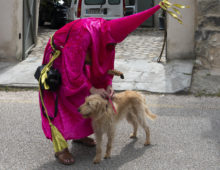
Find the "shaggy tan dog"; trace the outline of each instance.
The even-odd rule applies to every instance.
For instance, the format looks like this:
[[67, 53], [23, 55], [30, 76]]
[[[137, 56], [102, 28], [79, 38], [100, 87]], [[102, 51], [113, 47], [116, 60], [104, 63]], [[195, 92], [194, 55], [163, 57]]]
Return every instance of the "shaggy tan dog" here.
[[115, 113], [111, 103], [107, 100], [98, 95], [92, 95], [87, 97], [84, 104], [80, 106], [79, 111], [83, 116], [85, 118], [92, 118], [92, 123], [94, 132], [96, 139], [96, 155], [93, 162], [98, 164], [101, 160], [101, 155], [102, 151], [101, 149], [102, 137], [105, 132], [108, 138], [107, 146], [106, 151], [105, 158], [109, 158], [111, 153], [112, 145], [116, 127], [116, 123], [121, 119], [126, 118], [128, 122], [133, 125], [133, 132], [130, 137], [135, 139], [137, 135], [138, 123], [142, 126], [146, 134], [146, 140], [144, 145], [150, 145], [150, 132], [145, 120], [145, 116], [147, 116], [151, 119], [155, 119], [156, 115], [152, 114], [148, 109], [146, 105], [144, 96], [140, 93], [133, 91], [126, 91], [119, 93], [115, 94], [112, 100], [117, 113]]

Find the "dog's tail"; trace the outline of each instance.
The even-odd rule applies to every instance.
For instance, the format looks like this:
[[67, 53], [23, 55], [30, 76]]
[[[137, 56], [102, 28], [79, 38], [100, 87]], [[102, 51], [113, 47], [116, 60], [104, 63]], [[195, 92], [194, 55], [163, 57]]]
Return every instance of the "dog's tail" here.
[[[157, 118], [157, 115], [153, 114], [148, 108], [146, 104], [144, 104], [144, 107], [146, 115], [149, 119], [154, 120]], [[141, 95], [142, 102], [145, 103], [146, 103], [146, 101], [145, 96], [141, 93], [137, 93]]]
[[146, 105], [145, 107], [145, 112], [147, 116], [149, 119], [154, 120], [157, 118], [157, 115], [153, 114], [147, 107]]

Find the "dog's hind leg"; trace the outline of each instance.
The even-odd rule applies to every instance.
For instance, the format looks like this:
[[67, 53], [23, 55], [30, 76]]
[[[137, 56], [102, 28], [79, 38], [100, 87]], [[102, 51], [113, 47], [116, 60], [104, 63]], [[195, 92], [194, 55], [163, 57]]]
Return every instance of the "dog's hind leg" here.
[[131, 133], [130, 138], [135, 138], [133, 139], [137, 138], [137, 134], [138, 124], [136, 116], [135, 116], [130, 113], [128, 113], [126, 118], [129, 123], [132, 124], [133, 128], [133, 133]]
[[95, 132], [96, 142], [96, 154], [94, 158], [93, 163], [96, 164], [100, 162], [101, 160], [102, 150], [101, 146], [102, 142], [102, 133], [98, 132], [96, 134]]
[[105, 159], [110, 158], [111, 154], [112, 146], [112, 144], [114, 137], [115, 132], [114, 127], [110, 129], [109, 130], [107, 133], [108, 142], [107, 143], [105, 157], [104, 156]]
[[147, 126], [144, 114], [145, 114], [145, 110], [143, 107], [138, 110], [139, 112], [139, 113], [135, 115], [137, 115], [137, 119], [139, 123], [143, 128], [145, 132], [146, 136], [146, 140], [144, 144], [145, 146], [150, 144], [150, 131], [148, 126]]

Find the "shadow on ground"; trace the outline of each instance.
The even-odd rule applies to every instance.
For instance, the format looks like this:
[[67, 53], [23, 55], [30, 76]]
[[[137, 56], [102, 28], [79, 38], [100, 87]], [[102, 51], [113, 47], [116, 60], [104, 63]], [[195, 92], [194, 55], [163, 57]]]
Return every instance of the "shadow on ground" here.
[[[71, 149], [71, 153], [74, 153], [75, 161], [76, 161], [74, 165], [67, 166], [63, 165], [62, 165], [56, 161], [52, 161], [47, 163], [36, 169], [46, 170], [65, 169], [65, 170], [72, 169], [81, 169], [85, 170], [87, 169], [91, 170], [106, 169], [116, 170], [120, 167], [129, 162], [133, 161], [138, 158], [144, 155], [145, 151], [153, 147], [153, 145], [145, 146], [141, 148], [135, 148], [134, 146], [137, 140], [132, 140], [132, 141], [122, 148], [122, 149], [119, 155], [114, 155], [109, 159], [105, 160], [103, 159], [100, 164], [93, 164], [93, 158], [95, 155], [95, 146], [94, 148], [90, 148], [83, 146], [79, 144], [74, 144], [72, 148]], [[104, 151], [105, 147], [103, 147], [103, 153], [104, 155]]]

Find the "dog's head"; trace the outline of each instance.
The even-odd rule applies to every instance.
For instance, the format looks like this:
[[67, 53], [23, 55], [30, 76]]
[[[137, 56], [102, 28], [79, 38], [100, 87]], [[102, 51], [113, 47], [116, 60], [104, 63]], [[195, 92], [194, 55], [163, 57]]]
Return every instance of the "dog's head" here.
[[78, 110], [82, 115], [85, 118], [95, 118], [99, 117], [106, 112], [106, 108], [108, 103], [107, 104], [107, 100], [104, 99], [99, 95], [94, 94], [96, 95], [91, 95], [87, 97], [86, 98], [84, 104], [81, 105]]

